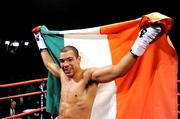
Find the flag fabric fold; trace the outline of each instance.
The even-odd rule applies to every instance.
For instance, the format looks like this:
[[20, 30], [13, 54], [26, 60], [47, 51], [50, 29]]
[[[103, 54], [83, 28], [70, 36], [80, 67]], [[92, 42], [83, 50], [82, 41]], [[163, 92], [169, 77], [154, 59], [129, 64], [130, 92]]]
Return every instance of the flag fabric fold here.
[[[79, 50], [82, 58], [82, 62], [81, 64], [82, 68], [94, 67], [101, 67], [107, 65], [113, 65], [119, 62], [119, 61], [130, 49], [136, 39], [141, 28], [148, 25], [155, 24], [159, 24], [163, 26], [163, 34], [153, 43], [149, 45], [143, 56], [139, 57], [136, 63], [132, 68], [125, 76], [118, 78], [111, 82], [107, 83], [99, 84], [97, 93], [93, 107], [91, 117], [91, 119], [177, 119], [177, 77], [178, 63], [176, 50], [175, 50], [168, 34], [173, 24], [173, 19], [160, 13], [154, 13], [148, 14], [136, 19], [100, 26], [90, 28], [69, 30], [62, 31], [50, 30], [44, 25], [40, 26], [40, 30], [41, 34], [44, 39], [50, 53], [56, 63], [58, 63], [59, 53], [60, 49], [67, 45], [73, 45]], [[58, 113], [58, 109], [61, 83], [59, 79], [55, 77], [49, 72], [47, 86], [47, 104], [46, 102], [47, 111], [53, 113]]]

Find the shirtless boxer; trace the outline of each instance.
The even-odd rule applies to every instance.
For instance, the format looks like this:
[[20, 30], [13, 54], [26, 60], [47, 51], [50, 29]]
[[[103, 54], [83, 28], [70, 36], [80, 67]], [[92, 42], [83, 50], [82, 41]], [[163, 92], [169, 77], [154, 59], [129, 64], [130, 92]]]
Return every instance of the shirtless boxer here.
[[100, 68], [94, 68], [82, 69], [80, 66], [81, 58], [79, 55], [78, 51], [75, 47], [71, 46], [65, 46], [60, 52], [59, 65], [55, 63], [54, 62], [50, 55], [42, 37], [41, 38], [40, 32], [35, 32], [34, 35], [39, 49], [43, 60], [43, 62], [47, 69], [55, 76], [60, 78], [61, 82], [61, 96], [59, 108], [59, 114], [58, 118], [61, 119], [90, 119], [91, 112], [93, 104], [95, 98], [98, 85], [98, 83], [109, 82], [113, 80], [118, 77], [123, 76], [133, 65], [136, 61], [139, 56], [143, 55], [144, 51], [146, 50], [148, 45], [160, 34], [162, 30], [161, 27], [157, 26], [151, 26], [141, 30], [138, 36], [129, 53], [128, 53], [120, 60], [118, 64], [114, 65], [112, 65]]

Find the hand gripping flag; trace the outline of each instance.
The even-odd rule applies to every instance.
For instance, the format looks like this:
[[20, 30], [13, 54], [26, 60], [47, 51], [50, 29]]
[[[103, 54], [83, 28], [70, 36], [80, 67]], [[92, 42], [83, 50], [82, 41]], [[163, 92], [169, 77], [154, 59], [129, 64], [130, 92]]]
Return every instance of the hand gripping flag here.
[[[130, 71], [125, 76], [118, 78], [111, 82], [107, 83], [99, 84], [97, 93], [92, 110], [91, 119], [177, 119], [177, 75], [178, 65], [177, 54], [168, 34], [173, 24], [173, 19], [160, 13], [155, 12], [143, 16], [139, 18], [122, 22], [89, 28], [72, 30], [58, 31], [48, 30], [47, 26], [41, 25], [39, 31], [44, 39], [52, 57], [57, 64], [58, 62], [59, 52], [61, 48], [67, 45], [73, 45], [79, 50], [82, 58], [82, 62], [81, 64], [82, 68], [94, 67], [101, 67], [107, 65], [116, 64], [126, 53], [130, 51], [131, 47], [136, 39], [141, 27], [155, 23], [162, 24], [164, 32], [160, 38], [148, 47], [143, 56], [139, 57], [136, 63]], [[50, 73], [49, 72], [47, 86], [47, 111], [50, 112], [57, 113], [58, 111], [60, 84], [59, 80]]]

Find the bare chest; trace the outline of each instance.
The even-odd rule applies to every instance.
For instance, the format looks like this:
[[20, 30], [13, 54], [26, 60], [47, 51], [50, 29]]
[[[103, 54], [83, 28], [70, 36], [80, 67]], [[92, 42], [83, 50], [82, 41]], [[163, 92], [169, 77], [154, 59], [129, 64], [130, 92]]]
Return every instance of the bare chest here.
[[63, 84], [62, 83], [61, 94], [61, 98], [65, 99], [67, 102], [69, 100], [70, 102], [70, 100], [83, 95], [86, 91], [84, 84], [81, 82], [76, 82], [72, 80], [73, 81], [66, 81], [62, 82]]

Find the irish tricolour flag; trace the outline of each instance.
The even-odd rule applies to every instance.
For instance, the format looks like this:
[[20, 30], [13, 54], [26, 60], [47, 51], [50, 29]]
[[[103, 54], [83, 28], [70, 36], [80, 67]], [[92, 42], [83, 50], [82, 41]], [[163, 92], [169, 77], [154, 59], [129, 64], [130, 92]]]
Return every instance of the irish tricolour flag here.
[[[129, 52], [132, 45], [136, 39], [140, 30], [144, 25], [148, 25], [152, 23], [161, 23], [164, 27], [164, 33], [157, 41], [150, 45], [142, 57], [139, 57], [136, 63], [130, 71], [124, 76], [108, 83], [99, 84], [98, 90], [93, 107], [92, 112], [91, 119], [177, 119], [177, 65], [177, 55], [172, 43], [167, 33], [170, 31], [173, 24], [173, 19], [159, 13], [150, 13], [139, 18], [127, 21], [89, 28], [60, 31], [54, 30], [50, 30], [45, 26], [40, 26], [40, 31], [53, 58], [58, 63], [59, 52], [61, 48], [67, 45], [73, 45], [79, 50], [82, 58], [82, 62], [81, 64], [82, 68], [95, 67], [101, 67], [107, 65], [112, 65], [118, 63], [121, 58], [128, 52]], [[55, 77], [49, 73], [47, 88], [48, 88], [47, 97], [47, 111], [51, 112], [53, 108], [56, 113], [58, 109], [59, 90], [55, 88], [60, 85], [59, 80], [55, 80]]]

